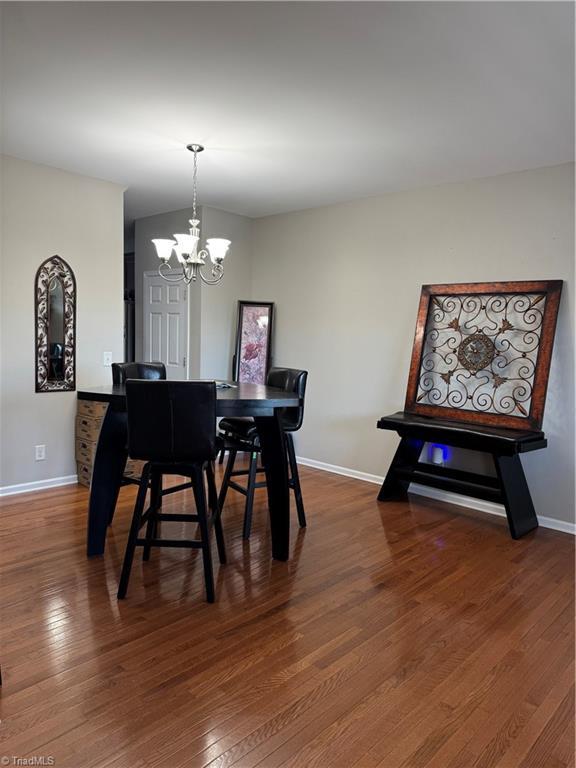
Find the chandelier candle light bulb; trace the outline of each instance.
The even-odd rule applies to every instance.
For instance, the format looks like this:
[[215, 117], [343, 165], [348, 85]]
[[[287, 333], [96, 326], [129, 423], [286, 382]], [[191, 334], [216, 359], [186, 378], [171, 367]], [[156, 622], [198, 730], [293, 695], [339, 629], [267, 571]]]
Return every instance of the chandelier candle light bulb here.
[[[215, 284], [222, 279], [224, 270], [223, 262], [229, 248], [231, 241], [224, 238], [209, 238], [206, 243], [206, 249], [197, 250], [200, 239], [199, 220], [197, 216], [197, 154], [204, 149], [200, 144], [189, 144], [187, 149], [193, 152], [194, 158], [193, 183], [193, 203], [192, 218], [189, 222], [191, 226], [188, 234], [174, 234], [175, 240], [165, 239], [152, 239], [161, 263], [158, 270], [161, 277], [169, 282], [178, 282], [183, 281], [188, 284], [195, 281], [199, 278], [206, 284]], [[176, 255], [177, 260], [182, 266], [182, 275], [174, 277], [167, 276], [170, 269], [169, 264], [173, 249]], [[212, 264], [211, 278], [205, 276], [202, 271], [208, 255]]]

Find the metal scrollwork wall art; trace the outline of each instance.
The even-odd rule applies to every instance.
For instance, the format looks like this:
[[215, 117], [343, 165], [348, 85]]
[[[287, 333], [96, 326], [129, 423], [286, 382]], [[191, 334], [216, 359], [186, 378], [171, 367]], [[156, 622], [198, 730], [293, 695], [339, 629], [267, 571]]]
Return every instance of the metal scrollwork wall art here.
[[513, 282], [423, 286], [421, 296], [405, 409], [419, 414], [486, 425], [538, 430], [542, 423], [547, 384], [562, 281]]
[[36, 392], [74, 391], [75, 387], [76, 305], [76, 282], [72, 269], [60, 256], [53, 256], [42, 263], [37, 271], [35, 281], [35, 329], [36, 351]]

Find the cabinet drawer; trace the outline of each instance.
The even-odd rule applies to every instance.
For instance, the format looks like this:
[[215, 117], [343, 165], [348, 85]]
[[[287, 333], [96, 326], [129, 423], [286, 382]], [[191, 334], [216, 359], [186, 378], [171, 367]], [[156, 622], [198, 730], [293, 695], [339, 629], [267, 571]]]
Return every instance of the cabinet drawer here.
[[87, 400], [78, 400], [77, 405], [77, 416], [85, 416], [93, 418], [103, 418], [106, 412], [109, 403]]
[[77, 463], [77, 473], [78, 483], [84, 486], [90, 487], [92, 471], [92, 467], [81, 463]]
[[80, 439], [76, 439], [76, 461], [88, 465], [92, 466], [93, 464], [97, 444], [96, 442]]
[[79, 439], [95, 442], [98, 440], [102, 419], [78, 415], [76, 418], [76, 438]]

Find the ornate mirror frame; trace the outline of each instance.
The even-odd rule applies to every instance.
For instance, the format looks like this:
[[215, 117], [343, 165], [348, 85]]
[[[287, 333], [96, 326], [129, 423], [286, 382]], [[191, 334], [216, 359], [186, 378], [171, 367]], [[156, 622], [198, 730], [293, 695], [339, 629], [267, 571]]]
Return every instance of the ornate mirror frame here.
[[[35, 368], [36, 392], [75, 391], [76, 327], [76, 281], [73, 271], [64, 259], [56, 255], [42, 262], [37, 271], [35, 279], [35, 329], [36, 363]], [[49, 332], [49, 297], [50, 285], [55, 278], [61, 282], [63, 291], [64, 342], [63, 357], [63, 380], [50, 379]]]
[[532, 430], [541, 429], [558, 310], [562, 286], [562, 280], [532, 281], [426, 285], [422, 288], [404, 410], [421, 415], [488, 426]]

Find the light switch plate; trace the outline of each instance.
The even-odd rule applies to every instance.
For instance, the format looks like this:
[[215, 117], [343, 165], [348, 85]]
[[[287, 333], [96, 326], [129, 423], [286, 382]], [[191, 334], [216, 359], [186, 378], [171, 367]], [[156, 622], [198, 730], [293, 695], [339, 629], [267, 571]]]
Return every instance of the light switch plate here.
[[111, 366], [112, 362], [112, 352], [108, 351], [104, 351], [106, 352], [103, 352], [103, 366]]

